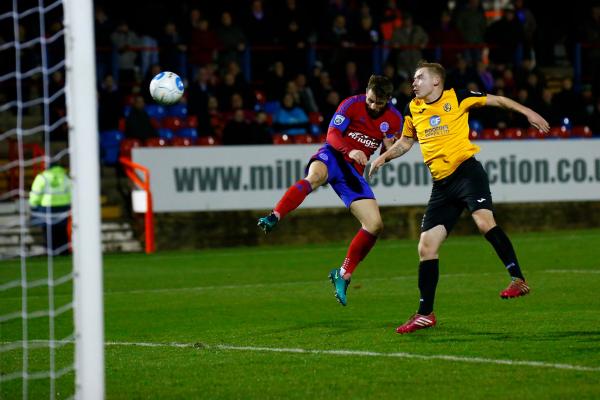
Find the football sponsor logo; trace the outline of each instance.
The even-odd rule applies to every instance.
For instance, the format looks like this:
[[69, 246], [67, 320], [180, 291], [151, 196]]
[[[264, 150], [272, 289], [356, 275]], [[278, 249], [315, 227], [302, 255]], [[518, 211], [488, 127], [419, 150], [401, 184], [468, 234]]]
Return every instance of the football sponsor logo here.
[[426, 109], [427, 108], [423, 108], [419, 110], [418, 111], [419, 114], [423, 113]]
[[479, 199], [475, 200], [479, 203], [481, 203], [485, 201], [487, 199], [484, 198]]
[[385, 121], [381, 123], [379, 128], [382, 133], [386, 133], [389, 129], [389, 123]]
[[482, 92], [474, 91], [470, 91], [471, 94], [479, 96], [483, 95], [483, 93]]
[[348, 137], [363, 145], [368, 148], [374, 149], [378, 148], [381, 142], [378, 140], [367, 135], [363, 134], [359, 132], [350, 132], [347, 134], [347, 138]]
[[346, 118], [342, 115], [338, 114], [336, 114], [334, 118], [334, 125], [340, 125], [344, 122]]
[[443, 107], [444, 111], [448, 112], [451, 111], [452, 107], [450, 103], [445, 103]]
[[318, 157], [323, 160], [326, 161], [328, 160], [328, 158], [327, 154], [323, 153], [320, 153]]
[[441, 121], [441, 117], [437, 115], [433, 115], [435, 116], [430, 117], [429, 122], [430, 122], [430, 126], [434, 127], [439, 125]]

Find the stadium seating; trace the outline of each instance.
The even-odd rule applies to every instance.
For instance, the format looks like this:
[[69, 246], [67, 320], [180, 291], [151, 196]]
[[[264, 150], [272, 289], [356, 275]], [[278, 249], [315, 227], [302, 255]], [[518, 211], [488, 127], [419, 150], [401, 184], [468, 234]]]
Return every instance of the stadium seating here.
[[180, 129], [185, 127], [184, 120], [181, 118], [172, 116], [168, 116], [168, 117], [163, 118], [161, 124], [163, 128], [171, 129], [172, 131], [176, 132]]
[[491, 128], [485, 128], [487, 129], [483, 129], [482, 133], [481, 138], [485, 140], [498, 140], [502, 138], [502, 135], [500, 130], [499, 129]]
[[198, 119], [196, 115], [189, 115], [191, 116], [187, 116], [185, 120], [185, 125], [190, 128], [197, 128], [198, 126]]
[[183, 104], [178, 104], [166, 107], [165, 112], [166, 110], [166, 116], [170, 116], [182, 118], [186, 118], [188, 115], [188, 110], [187, 105]]
[[572, 135], [573, 137], [586, 138], [590, 138], [592, 137], [592, 133], [591, 129], [587, 126], [583, 126], [579, 125], [577, 126], [573, 126], [572, 131]]
[[523, 132], [520, 128], [506, 128], [504, 131], [504, 138], [512, 140], [521, 139], [525, 138], [525, 134]]
[[120, 143], [120, 156], [130, 159], [131, 159], [131, 152], [134, 147], [141, 147], [142, 143], [139, 139], [128, 138], [124, 138]]
[[279, 145], [282, 144], [293, 144], [292, 140], [290, 136], [286, 134], [275, 133], [274, 135], [273, 133], [273, 144]]
[[309, 134], [301, 134], [299, 135], [293, 135], [292, 138], [292, 142], [295, 144], [308, 144], [315, 143], [318, 141], [317, 140], [313, 135]]
[[101, 160], [103, 164], [108, 165], [115, 165], [118, 161], [120, 146], [121, 143], [124, 138], [124, 134], [118, 130], [110, 130], [106, 131], [100, 132], [100, 140]]
[[202, 136], [197, 139], [196, 144], [200, 146], [213, 146], [218, 144], [216, 140], [211, 136]]
[[164, 147], [169, 145], [169, 141], [163, 138], [159, 137], [152, 137], [154, 138], [150, 138], [146, 139], [145, 144], [146, 147]]
[[182, 128], [175, 132], [176, 136], [182, 137], [186, 137], [194, 140], [198, 138], [198, 133], [196, 129], [194, 128]]
[[124, 117], [120, 117], [118, 121], [118, 130], [122, 132], [124, 132], [126, 128], [126, 118]]
[[526, 133], [526, 137], [530, 139], [546, 139], [546, 134], [542, 131], [534, 127], [529, 127], [531, 128], [528, 128]]
[[549, 138], [564, 139], [568, 138], [571, 136], [571, 132], [564, 126], [553, 126], [548, 133]]
[[166, 139], [167, 140], [171, 140], [175, 136], [173, 131], [171, 129], [163, 128], [159, 128], [157, 131], [160, 138]]
[[279, 110], [281, 106], [279, 101], [266, 101], [263, 106], [263, 110], [267, 113], [271, 115], [275, 115]]
[[481, 136], [475, 129], [471, 129], [469, 133], [469, 139], [472, 140], [478, 140], [482, 137]]
[[156, 119], [160, 120], [166, 116], [166, 112], [164, 107], [160, 105], [154, 104], [150, 104], [145, 106], [145, 110], [149, 116], [149, 117], [154, 118], [158, 118]]
[[187, 137], [183, 137], [175, 136], [171, 141], [171, 145], [177, 147], [184, 147], [193, 146], [194, 144], [193, 140]]

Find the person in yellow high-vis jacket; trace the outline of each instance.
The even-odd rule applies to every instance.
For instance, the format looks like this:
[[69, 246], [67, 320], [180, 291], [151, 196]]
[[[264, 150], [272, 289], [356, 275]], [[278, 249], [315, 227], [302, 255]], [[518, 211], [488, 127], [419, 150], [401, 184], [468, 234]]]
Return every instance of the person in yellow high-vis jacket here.
[[67, 254], [69, 250], [67, 227], [70, 212], [71, 202], [71, 181], [65, 168], [59, 165], [51, 165], [50, 167], [37, 175], [34, 180], [31, 189], [29, 197], [29, 202], [32, 212], [32, 223], [35, 225], [41, 225], [43, 229], [43, 234], [46, 250], [49, 254], [56, 255]]

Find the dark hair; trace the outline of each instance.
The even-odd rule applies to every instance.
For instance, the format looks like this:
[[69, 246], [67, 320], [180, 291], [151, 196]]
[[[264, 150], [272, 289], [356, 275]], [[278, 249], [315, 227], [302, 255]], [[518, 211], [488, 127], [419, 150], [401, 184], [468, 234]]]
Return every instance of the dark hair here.
[[367, 87], [367, 91], [372, 90], [377, 97], [390, 98], [392, 94], [393, 90], [393, 84], [389, 78], [384, 76], [378, 75], [372, 75], [369, 79]]
[[435, 75], [439, 76], [442, 82], [442, 85], [445, 81], [446, 77], [446, 73], [445, 69], [441, 64], [437, 63], [432, 63], [425, 61], [427, 60], [422, 60], [417, 63], [416, 69], [426, 68], [432, 73]]

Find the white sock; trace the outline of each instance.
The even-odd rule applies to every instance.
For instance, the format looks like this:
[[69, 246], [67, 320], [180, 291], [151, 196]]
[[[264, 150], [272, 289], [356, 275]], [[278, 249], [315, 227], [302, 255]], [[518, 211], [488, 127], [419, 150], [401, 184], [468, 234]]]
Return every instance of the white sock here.
[[346, 271], [344, 267], [340, 267], [340, 276], [343, 277], [344, 277], [344, 276], [346, 273]]

